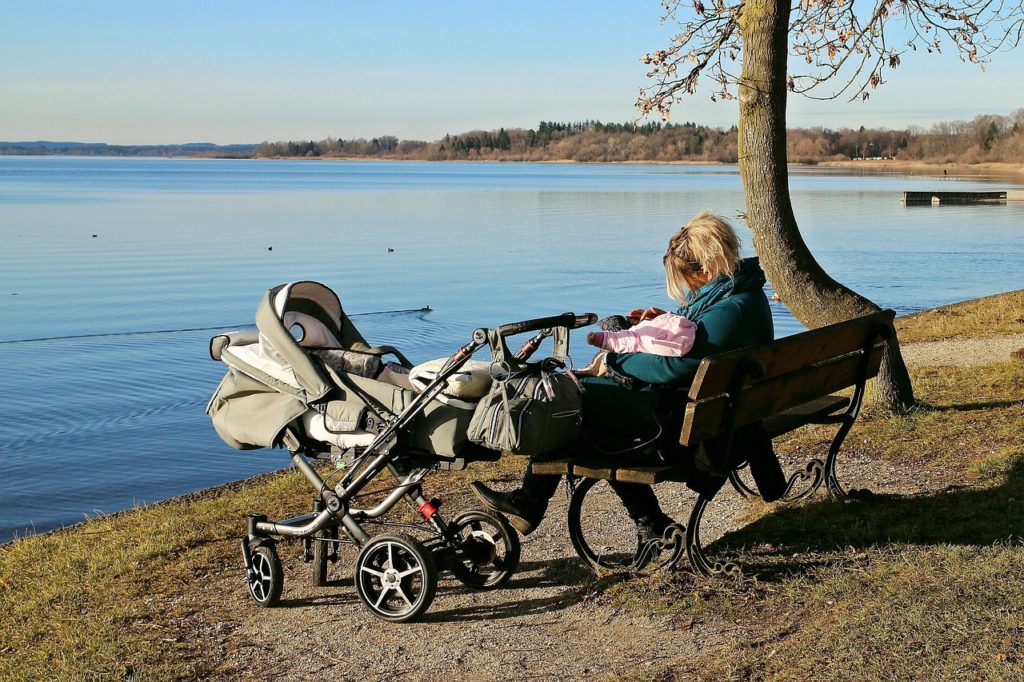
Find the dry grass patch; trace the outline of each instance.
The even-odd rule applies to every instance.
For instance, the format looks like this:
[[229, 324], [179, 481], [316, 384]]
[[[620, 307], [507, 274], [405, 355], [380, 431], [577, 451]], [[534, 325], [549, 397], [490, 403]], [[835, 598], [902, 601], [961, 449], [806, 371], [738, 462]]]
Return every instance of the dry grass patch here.
[[866, 502], [844, 503], [821, 499], [781, 507], [741, 530], [731, 533], [709, 549], [739, 560], [752, 576], [742, 582], [696, 580], [688, 573], [654, 576], [609, 587], [608, 592], [626, 608], [670, 614], [676, 626], [729, 634], [703, 649], [697, 657], [673, 661], [663, 672], [663, 679], [747, 680], [1024, 679], [1024, 447], [999, 452], [976, 465], [981, 485], [913, 496], [880, 495]]
[[[1024, 421], [1024, 363], [1015, 360], [983, 366], [963, 367], [911, 367], [910, 371], [921, 406], [905, 415], [887, 415], [873, 405], [869, 395], [860, 418], [847, 438], [844, 448], [871, 453], [875, 457], [903, 464], [911, 463], [961, 472], [973, 463], [1020, 442]], [[809, 427], [790, 434], [776, 443], [781, 453], [822, 452], [829, 442], [834, 430], [824, 427]]]
[[[74, 527], [0, 546], [0, 679], [105, 679], [158, 680], [202, 678], [206, 673], [194, 654], [194, 643], [185, 641], [172, 625], [189, 615], [178, 605], [180, 595], [193, 588], [199, 577], [230, 567], [238, 568], [240, 590], [242, 573], [239, 544], [247, 513], [260, 512], [277, 519], [306, 511], [313, 493], [307, 481], [298, 474], [264, 476], [210, 497], [169, 502], [90, 521]], [[512, 479], [522, 474], [525, 459], [507, 458], [495, 463], [476, 465], [472, 471], [454, 472], [429, 479], [430, 492], [448, 501], [468, 494], [468, 481], [477, 476]]]
[[1024, 289], [942, 307], [898, 318], [895, 323], [900, 343], [908, 343], [960, 338], [989, 338], [1024, 333]]
[[277, 475], [217, 498], [167, 503], [91, 521], [68, 529], [0, 546], [0, 641], [3, 647], [0, 659], [0, 679], [169, 679], [193, 676], [195, 672], [168, 653], [174, 643], [155, 621], [156, 604], [167, 595], [186, 588], [192, 579], [224, 559], [235, 549], [244, 513], [257, 508], [279, 513], [296, 494], [301, 481], [295, 476]]

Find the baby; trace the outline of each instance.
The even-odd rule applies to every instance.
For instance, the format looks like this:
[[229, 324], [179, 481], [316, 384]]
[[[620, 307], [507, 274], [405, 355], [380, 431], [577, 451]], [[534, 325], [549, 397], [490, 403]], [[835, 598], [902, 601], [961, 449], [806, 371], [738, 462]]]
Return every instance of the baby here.
[[578, 375], [603, 376], [606, 372], [605, 357], [607, 352], [642, 352], [666, 356], [684, 356], [693, 348], [697, 325], [681, 315], [669, 313], [657, 308], [631, 310], [628, 316], [614, 316], [602, 322], [603, 327], [607, 321], [615, 331], [608, 330], [588, 333], [587, 342], [602, 349], [587, 366], [574, 372]]
[[666, 356], [684, 356], [694, 345], [696, 325], [684, 316], [671, 313], [663, 313], [652, 318], [641, 321], [631, 328], [620, 331], [606, 331], [588, 332], [587, 342], [604, 350], [614, 352], [640, 352]]

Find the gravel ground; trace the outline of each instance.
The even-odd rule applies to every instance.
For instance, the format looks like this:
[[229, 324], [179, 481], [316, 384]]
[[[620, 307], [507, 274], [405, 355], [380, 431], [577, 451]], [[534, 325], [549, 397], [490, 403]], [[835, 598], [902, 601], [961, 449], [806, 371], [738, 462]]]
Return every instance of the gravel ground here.
[[949, 340], [908, 344], [902, 346], [904, 360], [909, 364], [935, 366], [966, 366], [986, 364], [996, 361], [1003, 361], [1011, 359], [1011, 353], [1024, 347], [1024, 333], [1016, 335], [986, 339]]
[[[567, 495], [557, 494], [541, 527], [523, 541], [521, 567], [505, 587], [484, 593], [465, 588], [449, 574], [443, 573], [434, 602], [421, 621], [411, 624], [389, 624], [372, 617], [360, 603], [351, 582], [355, 553], [349, 548], [330, 569], [331, 585], [321, 588], [311, 586], [309, 566], [300, 562], [298, 543], [280, 544], [285, 574], [283, 602], [277, 608], [259, 609], [247, 595], [239, 562], [202, 577], [172, 603], [154, 604], [154, 610], [178, 614], [174, 629], [184, 633], [182, 646], [218, 679], [304, 680], [324, 676], [346, 679], [573, 679], [595, 676], [651, 678], [682, 663], [700, 649], [736, 636], [727, 626], [675, 621], [670, 615], [641, 613], [615, 605], [575, 556], [566, 531]], [[858, 452], [852, 437], [840, 459], [840, 476], [847, 484], [880, 492], [912, 495], [963, 483], [940, 471], [907, 472]], [[1009, 357], [1011, 351], [1024, 346], [1024, 334], [1002, 339], [911, 344], [903, 348], [907, 362], [915, 364], [981, 363]], [[740, 524], [747, 503], [727, 486], [716, 498], [705, 517], [701, 532], [706, 545]], [[684, 522], [694, 495], [679, 484], [662, 484], [656, 488], [667, 513]], [[466, 490], [446, 500], [446, 513], [478, 506]], [[619, 508], [608, 494], [601, 505], [610, 520]], [[513, 488], [514, 479], [496, 482], [498, 487]], [[783, 462], [789, 472], [801, 465], [797, 462]], [[444, 482], [434, 478], [433, 488], [444, 487]], [[622, 525], [624, 537], [633, 532]]]
[[[647, 679], [682, 663], [698, 649], [735, 637], [729, 629], [689, 620], [680, 622], [664, 614], [646, 614], [617, 606], [595, 586], [594, 577], [577, 559], [566, 533], [567, 496], [559, 493], [541, 527], [523, 541], [521, 566], [511, 581], [500, 589], [484, 593], [467, 589], [448, 574], [443, 574], [434, 602], [421, 621], [413, 624], [390, 624], [377, 620], [364, 609], [351, 583], [355, 553], [349, 548], [338, 563], [329, 566], [331, 584], [321, 589], [310, 585], [310, 567], [299, 560], [299, 544], [279, 544], [284, 565], [285, 587], [282, 603], [274, 609], [259, 609], [248, 597], [239, 564], [208, 575], [166, 607], [183, 616], [175, 628], [188, 633], [188, 646], [219, 679], [303, 680], [326, 675], [342, 679], [542, 679], [637, 675]], [[880, 492], [916, 493], [949, 485], [951, 481], [913, 475], [850, 450], [841, 461], [844, 480]], [[727, 486], [714, 501], [701, 528], [706, 545], [736, 526], [747, 503]], [[666, 511], [684, 521], [694, 495], [679, 484], [661, 484], [657, 490]], [[453, 510], [475, 506], [474, 499], [465, 497], [450, 505]], [[607, 516], [618, 517], [617, 506], [607, 494]], [[497, 484], [511, 488], [512, 479]]]

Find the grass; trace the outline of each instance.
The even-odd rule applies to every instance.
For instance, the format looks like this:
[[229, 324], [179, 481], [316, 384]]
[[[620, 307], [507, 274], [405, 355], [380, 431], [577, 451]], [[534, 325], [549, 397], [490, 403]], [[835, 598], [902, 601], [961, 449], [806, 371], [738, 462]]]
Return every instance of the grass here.
[[91, 521], [66, 530], [10, 543], [0, 549], [0, 679], [174, 679], [193, 673], [167, 654], [169, 633], [151, 619], [153, 602], [187, 586], [194, 576], [225, 560], [240, 536], [240, 521], [249, 510], [260, 508], [279, 514], [307, 484], [293, 475], [277, 475], [209, 500], [173, 502]]
[[[73, 679], [159, 680], [203, 678], [209, 674], [172, 626], [194, 606], [184, 599], [198, 578], [226, 566], [237, 571], [245, 515], [255, 510], [277, 519], [296, 513], [296, 502], [310, 499], [309, 483], [297, 473], [264, 475], [211, 497], [199, 495], [97, 519], [67, 529], [0, 545], [0, 680]], [[451, 473], [431, 488], [444, 499], [461, 488], [463, 494], [476, 470]], [[524, 459], [512, 457], [493, 464], [493, 477], [521, 476]]]
[[[844, 448], [871, 453], [872, 457], [885, 459], [901, 465], [915, 464], [961, 471], [1001, 450], [1021, 442], [1024, 389], [1024, 362], [1013, 360], [983, 366], [961, 367], [909, 367], [920, 405], [909, 414], [893, 416], [882, 412], [867, 398], [860, 418], [844, 444]], [[827, 446], [833, 432], [825, 427], [810, 427], [794, 433], [780, 443], [778, 449], [782, 452], [820, 451]]]
[[896, 325], [900, 343], [922, 342], [958, 338], [987, 338], [1024, 333], [1024, 289], [965, 302], [945, 306], [899, 318]]
[[[759, 578], [740, 584], [696, 580], [684, 573], [605, 583], [602, 599], [617, 600], [625, 608], [668, 614], [682, 626], [697, 624], [733, 634], [708, 644], [695, 659], [675, 661], [663, 671], [666, 678], [729, 679], [1021, 679], [1024, 675], [1024, 459], [1024, 362], [1015, 361], [971, 368], [911, 368], [917, 394], [928, 406], [903, 417], [887, 417], [868, 408], [847, 440], [846, 449], [885, 459], [912, 472], [941, 471], [969, 486], [917, 496], [879, 496], [865, 503], [843, 504], [818, 498], [802, 504], [759, 508], [748, 517], [751, 524], [714, 545], [758, 570]], [[211, 497], [197, 496], [96, 520], [65, 530], [0, 546], [0, 680], [69, 679], [169, 680], [208, 676], [174, 624], [203, 603], [186, 599], [200, 577], [238, 565], [237, 548], [245, 513], [256, 510], [278, 517], [295, 512], [295, 501], [309, 498], [309, 484], [295, 474], [266, 476]], [[902, 341], [1019, 332], [1024, 309], [1024, 291], [900, 320]], [[440, 497], [463, 495], [470, 477], [513, 478], [523, 470], [521, 458], [506, 459], [434, 481]], [[807, 428], [779, 445], [782, 451], [795, 453], [827, 443], [827, 433]]]

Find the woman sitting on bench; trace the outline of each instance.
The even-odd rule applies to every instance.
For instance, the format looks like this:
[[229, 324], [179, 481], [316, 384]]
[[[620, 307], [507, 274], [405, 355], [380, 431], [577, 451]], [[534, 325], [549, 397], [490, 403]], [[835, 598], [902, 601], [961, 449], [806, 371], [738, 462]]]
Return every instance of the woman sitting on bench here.
[[[675, 434], [679, 434], [685, 391], [704, 357], [751, 345], [770, 343], [774, 338], [771, 310], [763, 289], [766, 280], [756, 258], [739, 259], [740, 241], [731, 225], [721, 217], [701, 212], [671, 237], [664, 259], [668, 295], [680, 304], [678, 313], [697, 325], [693, 347], [685, 356], [611, 352], [579, 374], [584, 385], [582, 437], [572, 448], [571, 456], [609, 460], [677, 448]], [[503, 512], [524, 536], [538, 526], [561, 479], [557, 476], [533, 474], [529, 466], [520, 487], [507, 493], [492, 490], [479, 481], [472, 483], [477, 496], [491, 509]], [[673, 521], [662, 511], [650, 486], [620, 482], [611, 482], [636, 525], [641, 543], [660, 536]], [[570, 452], [547, 453], [544, 459], [566, 457]]]

